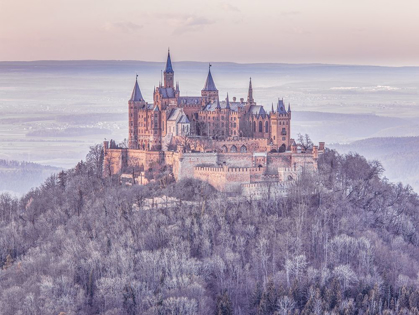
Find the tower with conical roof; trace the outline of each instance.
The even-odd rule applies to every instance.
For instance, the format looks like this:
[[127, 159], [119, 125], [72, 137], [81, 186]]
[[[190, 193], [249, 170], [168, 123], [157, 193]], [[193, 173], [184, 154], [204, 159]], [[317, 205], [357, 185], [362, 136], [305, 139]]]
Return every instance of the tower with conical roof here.
[[138, 76], [137, 74], [133, 90], [130, 98], [128, 102], [129, 112], [129, 138], [128, 140], [129, 148], [136, 149], [138, 148], [138, 116], [139, 110], [145, 106], [146, 104], [141, 92], [138, 82]]
[[172, 65], [170, 53], [170, 49], [169, 49], [166, 63], [166, 67], [164, 71], [164, 87], [167, 88], [174, 88], [174, 71]]
[[206, 102], [210, 102], [218, 100], [219, 95], [212, 76], [211, 71], [211, 64], [209, 64], [209, 69], [206, 81], [204, 87], [201, 91], [201, 96], [205, 98], [206, 98]]
[[226, 107], [225, 108], [230, 110], [231, 109], [229, 100], [229, 96], [227, 92], [226, 103]]

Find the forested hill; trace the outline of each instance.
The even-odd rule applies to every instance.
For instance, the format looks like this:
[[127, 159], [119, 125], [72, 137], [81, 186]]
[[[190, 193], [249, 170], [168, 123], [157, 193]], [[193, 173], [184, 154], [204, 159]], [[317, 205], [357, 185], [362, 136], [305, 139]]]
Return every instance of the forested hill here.
[[[217, 193], [205, 183], [189, 180], [168, 184], [164, 180], [158, 185], [123, 187], [114, 179], [102, 179], [99, 160], [91, 157], [72, 170], [50, 178], [41, 186], [18, 200], [6, 195], [0, 196], [0, 313], [6, 314], [170, 314], [418, 314], [419, 300], [419, 214], [419, 198], [410, 188], [381, 179], [382, 167], [378, 162], [368, 163], [363, 157], [356, 155], [339, 156], [335, 151], [327, 151], [320, 159], [319, 172], [314, 175], [304, 174], [290, 191], [287, 197], [268, 197], [260, 201], [230, 197]], [[150, 209], [146, 199], [164, 195], [179, 198], [176, 202]]]

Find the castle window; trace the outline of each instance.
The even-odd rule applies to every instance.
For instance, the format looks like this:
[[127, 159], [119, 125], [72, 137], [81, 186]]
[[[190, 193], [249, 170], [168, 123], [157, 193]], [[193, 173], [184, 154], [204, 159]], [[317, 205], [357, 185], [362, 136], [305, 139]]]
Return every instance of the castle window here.
[[224, 122], [222, 122], [221, 125], [221, 127], [224, 127]]
[[236, 123], [234, 123], [234, 128], [236, 128]]
[[258, 123], [259, 127], [258, 125], [259, 129], [258, 127], [259, 131], [259, 132], [263, 132], [262, 121], [259, 121], [259, 125]]
[[256, 132], [256, 123], [257, 122], [253, 121], [253, 131]]
[[230, 150], [230, 152], [236, 153], [237, 151], [237, 147], [234, 145], [233, 145]]
[[265, 133], [268, 133], [269, 132], [269, 128], [268, 121], [266, 121], [265, 124]]
[[241, 154], [242, 153], [246, 153], [247, 151], [247, 149], [245, 145], [242, 145], [240, 149]]

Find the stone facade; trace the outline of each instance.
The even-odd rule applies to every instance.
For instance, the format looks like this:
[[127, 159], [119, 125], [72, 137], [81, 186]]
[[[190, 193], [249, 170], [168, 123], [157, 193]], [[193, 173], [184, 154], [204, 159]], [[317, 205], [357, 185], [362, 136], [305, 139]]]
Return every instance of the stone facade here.
[[227, 93], [226, 99], [221, 101], [210, 68], [200, 96], [181, 96], [179, 84], [174, 82], [174, 72], [169, 51], [163, 80], [154, 91], [152, 104], [147, 103], [142, 96], [137, 78], [128, 104], [129, 120], [129, 135], [128, 148], [119, 148], [113, 143], [105, 142], [104, 176], [122, 173], [125, 167], [137, 166], [142, 170], [147, 169], [154, 164], [163, 164], [171, 166], [176, 180], [188, 177], [196, 178], [207, 181], [219, 191], [249, 194], [254, 188], [269, 193], [274, 190], [278, 193], [284, 191], [285, 183], [296, 179], [303, 169], [316, 171], [318, 157], [324, 150], [324, 142], [305, 151], [290, 138], [291, 126], [291, 111], [290, 106], [286, 109], [283, 100], [278, 99], [276, 109], [273, 105], [269, 113], [254, 101], [252, 82], [250, 79], [247, 100], [241, 97], [238, 102], [234, 96], [231, 102]]

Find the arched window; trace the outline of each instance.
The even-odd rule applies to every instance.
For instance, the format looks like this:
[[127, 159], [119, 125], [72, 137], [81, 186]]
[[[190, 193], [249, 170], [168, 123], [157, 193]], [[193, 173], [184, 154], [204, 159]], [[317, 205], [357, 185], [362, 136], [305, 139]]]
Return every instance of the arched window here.
[[263, 128], [262, 121], [259, 121], [259, 122], [258, 126], [259, 124], [258, 128], [259, 132], [263, 132]]
[[269, 128], [268, 121], [266, 121], [265, 124], [265, 133], [268, 133], [269, 132]]
[[247, 151], [247, 149], [245, 145], [242, 145], [240, 149], [241, 154], [242, 153], [246, 153]]
[[224, 144], [221, 149], [223, 150], [221, 151], [225, 153], [228, 152], [228, 149]]
[[285, 144], [283, 144], [279, 147], [278, 152], [285, 152], [286, 151], [286, 147]]
[[256, 132], [256, 123], [257, 122], [253, 121], [253, 131]]
[[233, 145], [230, 150], [230, 152], [236, 153], [237, 151], [237, 147], [234, 145]]

